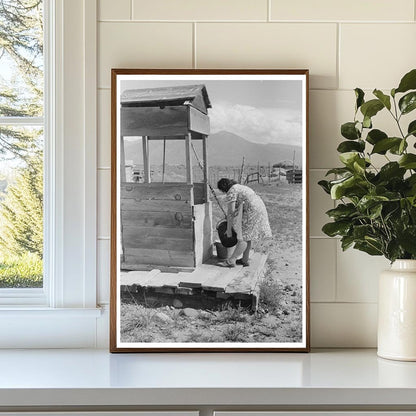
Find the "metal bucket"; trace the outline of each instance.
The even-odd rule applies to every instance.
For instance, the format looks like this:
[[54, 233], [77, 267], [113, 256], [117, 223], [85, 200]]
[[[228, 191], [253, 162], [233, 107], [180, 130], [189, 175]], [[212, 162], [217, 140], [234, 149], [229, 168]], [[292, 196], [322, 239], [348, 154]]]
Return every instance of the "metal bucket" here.
[[224, 219], [217, 223], [216, 229], [221, 242], [224, 247], [234, 247], [237, 243], [237, 235], [233, 228], [232, 230], [232, 234], [231, 238], [226, 236], [227, 225], [227, 221]]
[[217, 255], [217, 258], [223, 260], [227, 259], [229, 257], [228, 253], [229, 249], [228, 248], [223, 246], [221, 242], [215, 242], [216, 251]]

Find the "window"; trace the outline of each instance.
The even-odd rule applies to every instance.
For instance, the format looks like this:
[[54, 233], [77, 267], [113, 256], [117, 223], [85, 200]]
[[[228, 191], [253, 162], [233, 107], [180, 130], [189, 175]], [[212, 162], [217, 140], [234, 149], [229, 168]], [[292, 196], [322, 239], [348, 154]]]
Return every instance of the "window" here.
[[43, 0], [0, 0], [0, 28], [2, 41], [0, 45], [0, 205], [0, 288], [36, 288], [43, 287], [43, 159], [44, 139], [44, 63], [43, 42], [44, 35]]
[[[4, 288], [0, 290], [0, 348], [12, 348], [95, 347], [99, 341], [102, 346], [108, 329], [105, 319], [96, 319], [102, 315], [96, 304], [96, 152], [96, 0], [75, 1], [71, 0], [43, 0], [45, 44], [44, 55], [44, 98], [47, 110], [42, 114], [31, 118], [29, 124], [22, 124], [20, 118], [2, 118], [10, 115], [1, 115], [2, 127], [14, 123], [12, 128], [44, 129], [44, 189], [44, 254], [43, 259], [45, 280], [42, 288]], [[28, 0], [10, 0], [10, 3], [25, 4]], [[0, 0], [0, 8], [5, 1]]]

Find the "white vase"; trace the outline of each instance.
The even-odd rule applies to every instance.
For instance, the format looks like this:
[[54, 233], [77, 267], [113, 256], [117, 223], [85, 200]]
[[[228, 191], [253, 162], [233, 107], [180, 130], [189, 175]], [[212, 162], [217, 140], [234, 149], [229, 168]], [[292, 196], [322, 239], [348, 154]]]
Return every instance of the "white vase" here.
[[416, 260], [396, 260], [391, 266], [390, 270], [383, 271], [380, 276], [379, 283], [378, 324], [378, 356], [389, 359], [407, 361], [416, 361]]

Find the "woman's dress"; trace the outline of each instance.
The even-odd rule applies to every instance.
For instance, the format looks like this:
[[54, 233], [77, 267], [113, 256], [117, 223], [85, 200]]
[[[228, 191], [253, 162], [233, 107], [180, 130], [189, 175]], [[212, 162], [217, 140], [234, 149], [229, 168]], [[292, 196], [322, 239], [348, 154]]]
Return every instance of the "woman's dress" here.
[[271, 237], [272, 235], [267, 212], [265, 205], [261, 198], [249, 187], [235, 183], [228, 191], [226, 197], [228, 203], [235, 202], [235, 213], [233, 227], [239, 235], [239, 222], [241, 217], [241, 228], [242, 240], [247, 241], [258, 240]]

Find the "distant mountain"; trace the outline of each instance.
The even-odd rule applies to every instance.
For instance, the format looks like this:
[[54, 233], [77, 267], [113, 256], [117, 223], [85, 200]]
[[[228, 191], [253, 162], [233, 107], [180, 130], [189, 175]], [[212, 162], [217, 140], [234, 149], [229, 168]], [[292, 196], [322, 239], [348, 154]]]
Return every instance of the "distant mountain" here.
[[[283, 161], [292, 161], [295, 154], [295, 163], [301, 166], [302, 151], [301, 147], [297, 146], [282, 144], [264, 144], [251, 142], [235, 134], [225, 131], [221, 131], [208, 136], [208, 162], [210, 166], [237, 166], [241, 165], [243, 156], [247, 164], [256, 164], [265, 165], [269, 163], [273, 164]], [[167, 141], [166, 152], [166, 163], [172, 165], [185, 164], [185, 151], [184, 142], [178, 141]], [[134, 164], [142, 164], [142, 153], [140, 141], [125, 141], [126, 161], [133, 161]], [[152, 141], [150, 146], [150, 156], [152, 165], [158, 165], [162, 164], [163, 158], [163, 141]], [[200, 158], [202, 158], [202, 153], [199, 141], [195, 141], [195, 147]]]
[[221, 131], [208, 136], [208, 150], [209, 164], [222, 166], [227, 165], [240, 165], [244, 156], [248, 164], [257, 164], [278, 163], [279, 161], [292, 160], [295, 152], [295, 163], [299, 165], [301, 163], [302, 147], [283, 144], [264, 144], [251, 142], [235, 134], [225, 131]]

